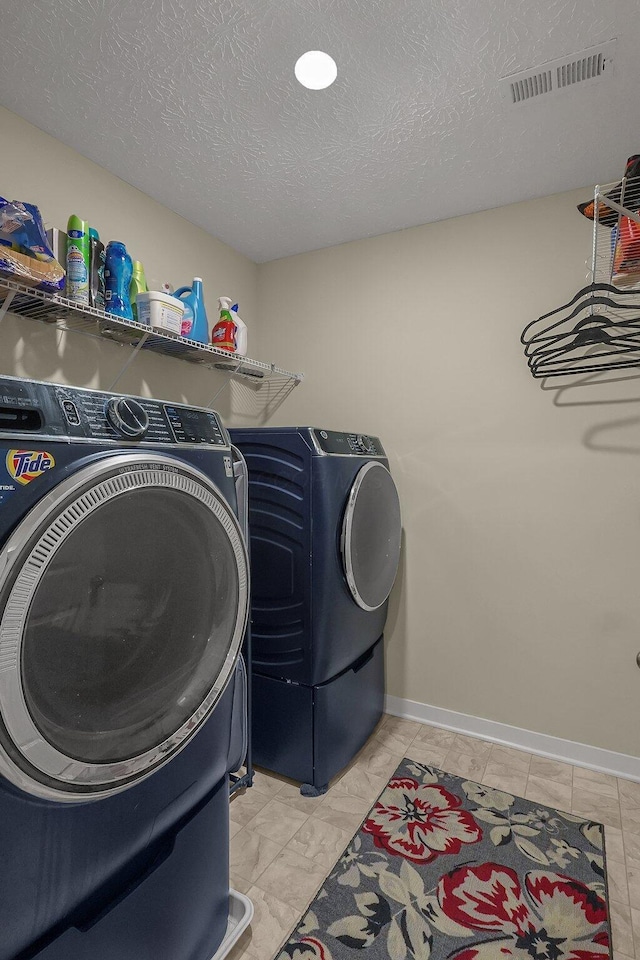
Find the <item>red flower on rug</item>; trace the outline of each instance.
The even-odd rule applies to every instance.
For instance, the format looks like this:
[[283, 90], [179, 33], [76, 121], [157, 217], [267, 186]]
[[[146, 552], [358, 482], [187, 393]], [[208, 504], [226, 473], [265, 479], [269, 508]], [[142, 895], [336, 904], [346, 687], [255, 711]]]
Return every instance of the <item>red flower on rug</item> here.
[[447, 917], [464, 928], [481, 932], [495, 931], [496, 937], [476, 945], [464, 947], [452, 955], [451, 960], [533, 960], [609, 960], [609, 936], [602, 926], [607, 920], [607, 905], [596, 893], [580, 882], [551, 872], [533, 871], [526, 874], [523, 890], [517, 873], [510, 868], [493, 863], [486, 863], [475, 867], [462, 867], [441, 878], [438, 888], [438, 899], [443, 912]]
[[302, 937], [292, 948], [289, 954], [289, 960], [332, 960], [331, 954], [327, 946], [315, 937]]
[[443, 786], [432, 784], [421, 784], [413, 778], [396, 778], [391, 780], [362, 827], [363, 832], [373, 835], [375, 845], [418, 864], [426, 864], [440, 855], [458, 853], [463, 844], [472, 844], [482, 840], [482, 830], [468, 811], [460, 810], [461, 799], [447, 791]]

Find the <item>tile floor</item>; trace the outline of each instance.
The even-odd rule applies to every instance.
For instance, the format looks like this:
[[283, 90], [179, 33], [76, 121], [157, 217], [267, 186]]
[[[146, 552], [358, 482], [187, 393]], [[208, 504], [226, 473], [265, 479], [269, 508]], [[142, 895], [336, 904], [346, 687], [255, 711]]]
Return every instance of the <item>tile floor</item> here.
[[258, 770], [253, 788], [235, 796], [231, 802], [231, 885], [251, 898], [255, 908], [254, 921], [229, 956], [231, 960], [270, 960], [291, 932], [401, 759], [405, 756], [555, 808], [569, 811], [604, 823], [614, 951], [611, 960], [640, 960], [640, 784], [620, 779], [410, 721], [385, 715], [365, 746], [320, 799], [301, 798], [297, 783]]

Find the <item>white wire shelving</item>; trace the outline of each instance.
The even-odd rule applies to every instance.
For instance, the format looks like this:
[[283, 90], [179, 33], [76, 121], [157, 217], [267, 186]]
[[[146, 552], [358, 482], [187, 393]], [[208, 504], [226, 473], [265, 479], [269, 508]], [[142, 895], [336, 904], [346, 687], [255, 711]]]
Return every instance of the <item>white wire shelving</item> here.
[[579, 211], [593, 221], [592, 248], [586, 285], [564, 304], [539, 317], [526, 326], [521, 337], [530, 371], [535, 378], [587, 376], [591, 377], [640, 366], [640, 179], [634, 157], [629, 159], [627, 169], [633, 172], [618, 181], [596, 186], [593, 201], [579, 205]]
[[[253, 392], [264, 392], [270, 406], [279, 405], [303, 378], [303, 374], [288, 371], [275, 365], [245, 357], [240, 358], [210, 345], [165, 333], [155, 331], [146, 325], [120, 318], [95, 308], [82, 306], [59, 295], [54, 295], [28, 287], [12, 280], [0, 277], [0, 324], [8, 312], [55, 327], [59, 330], [82, 334], [86, 336], [114, 341], [128, 347], [127, 357], [110, 389], [114, 387], [141, 350], [150, 351], [220, 371], [232, 379], [252, 387]], [[219, 389], [211, 400], [210, 406], [219, 394]]]
[[637, 291], [640, 303], [640, 177], [629, 178], [625, 177], [620, 180], [595, 187], [593, 206], [593, 233], [591, 279], [593, 283], [608, 283], [624, 289]]

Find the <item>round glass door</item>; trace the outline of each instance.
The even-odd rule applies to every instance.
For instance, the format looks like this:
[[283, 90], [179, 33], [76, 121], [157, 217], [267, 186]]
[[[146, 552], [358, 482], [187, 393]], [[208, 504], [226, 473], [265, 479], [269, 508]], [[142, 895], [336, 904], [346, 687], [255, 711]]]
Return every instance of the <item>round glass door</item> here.
[[144, 777], [168, 760], [195, 733], [215, 705], [235, 665], [242, 640], [248, 607], [247, 556], [237, 520], [219, 491], [204, 475], [167, 456], [117, 455], [85, 468], [63, 483], [25, 518], [0, 555], [5, 570], [0, 576], [0, 740], [5, 749], [0, 759], [0, 771], [27, 792], [58, 799], [77, 799], [114, 792]]
[[399, 498], [395, 484], [387, 468], [379, 463], [370, 460], [357, 474], [349, 494], [342, 527], [341, 546], [344, 573], [353, 599], [365, 611], [377, 610], [389, 597], [398, 569], [401, 541], [401, 519]]

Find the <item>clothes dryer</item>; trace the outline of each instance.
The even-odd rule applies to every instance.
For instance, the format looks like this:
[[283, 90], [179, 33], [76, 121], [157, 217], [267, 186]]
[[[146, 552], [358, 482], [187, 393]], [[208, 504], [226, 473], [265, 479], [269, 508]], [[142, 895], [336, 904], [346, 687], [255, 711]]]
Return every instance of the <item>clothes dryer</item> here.
[[247, 553], [238, 520], [232, 451], [227, 433], [212, 410], [4, 377], [0, 381], [0, 884], [0, 960], [210, 960], [226, 933], [228, 909], [228, 768], [238, 763], [242, 748], [232, 741], [233, 713], [243, 709], [240, 651], [248, 606]]
[[400, 500], [379, 438], [313, 428], [275, 428], [232, 429], [231, 437], [246, 459], [249, 475], [249, 518], [252, 591], [254, 762], [300, 781], [306, 794], [322, 793], [331, 777], [347, 763], [367, 739], [382, 713], [384, 693], [383, 633], [387, 612], [388, 599], [397, 571], [401, 541]]

